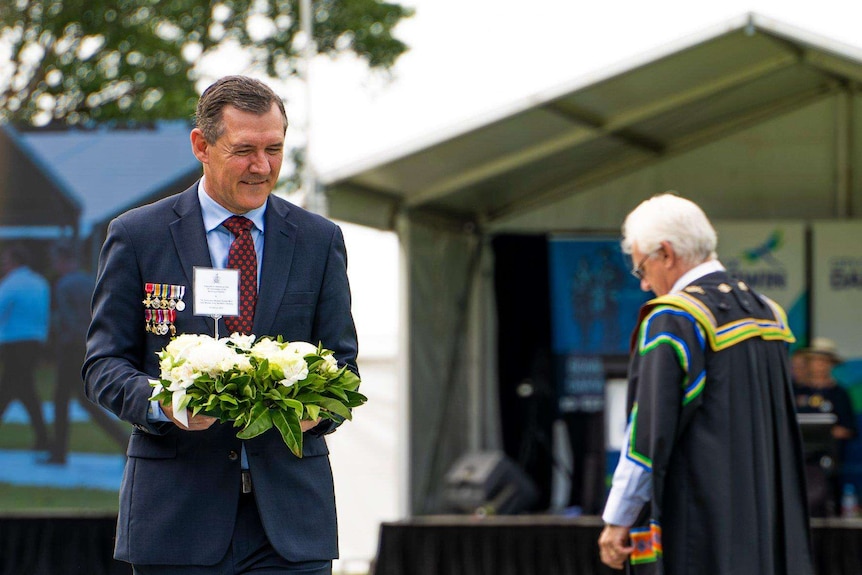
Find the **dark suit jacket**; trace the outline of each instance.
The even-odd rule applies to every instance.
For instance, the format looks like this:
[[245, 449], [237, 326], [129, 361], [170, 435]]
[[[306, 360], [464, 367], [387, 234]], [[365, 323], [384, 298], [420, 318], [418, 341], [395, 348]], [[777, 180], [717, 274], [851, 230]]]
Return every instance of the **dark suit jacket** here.
[[[213, 319], [193, 314], [193, 267], [211, 267], [196, 185], [180, 194], [128, 212], [112, 221], [101, 253], [83, 374], [87, 397], [134, 425], [127, 452], [128, 458], [121, 487], [115, 558], [135, 564], [214, 564], [225, 555], [231, 538], [240, 490], [240, 442], [231, 424], [216, 424], [206, 431], [182, 431], [172, 423], [151, 423], [146, 420], [152, 388], [147, 381], [159, 375], [157, 352], [169, 342], [169, 337], [146, 332], [144, 314], [145, 282], [185, 286], [185, 309], [176, 316], [177, 333], [213, 333]], [[265, 244], [254, 324], [255, 335], [281, 335], [288, 341], [320, 342], [334, 352], [340, 364], [356, 369], [357, 340], [350, 309], [351, 303], [346, 270], [346, 253], [340, 229], [333, 223], [276, 197], [269, 197], [265, 218]], [[305, 435], [303, 459], [292, 455], [275, 429], [245, 443], [261, 520], [275, 549], [289, 561], [328, 560], [337, 556], [335, 501], [328, 451], [323, 435], [336, 427], [327, 421]], [[220, 336], [228, 333], [221, 319]]]

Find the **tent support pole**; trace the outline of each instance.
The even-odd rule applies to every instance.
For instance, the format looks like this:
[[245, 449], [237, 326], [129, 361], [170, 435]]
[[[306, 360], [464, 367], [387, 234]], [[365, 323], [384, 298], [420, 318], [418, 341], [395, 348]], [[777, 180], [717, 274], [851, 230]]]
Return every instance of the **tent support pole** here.
[[853, 129], [853, 96], [850, 87], [846, 87], [838, 92], [835, 113], [836, 150], [835, 157], [835, 217], [843, 220], [852, 216], [851, 195], [850, 191], [851, 183], [851, 161], [853, 150], [853, 141], [852, 137]]

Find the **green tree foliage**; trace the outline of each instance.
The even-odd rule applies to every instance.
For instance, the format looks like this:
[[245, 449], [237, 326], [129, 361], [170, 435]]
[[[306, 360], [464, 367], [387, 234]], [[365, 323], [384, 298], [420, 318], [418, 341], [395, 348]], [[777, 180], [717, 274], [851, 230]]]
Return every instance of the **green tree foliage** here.
[[[19, 0], [0, 0], [0, 121], [21, 121], [31, 123], [63, 122], [69, 124], [112, 121], [190, 118], [197, 98], [195, 82], [200, 73], [195, 64], [227, 41], [241, 46], [249, 53], [256, 68], [279, 80], [295, 74], [300, 48], [295, 40], [300, 29], [298, 0]], [[413, 14], [411, 9], [378, 0], [313, 0], [314, 34], [318, 52], [332, 55], [351, 51], [373, 68], [388, 69], [408, 47], [391, 34], [398, 21]]]

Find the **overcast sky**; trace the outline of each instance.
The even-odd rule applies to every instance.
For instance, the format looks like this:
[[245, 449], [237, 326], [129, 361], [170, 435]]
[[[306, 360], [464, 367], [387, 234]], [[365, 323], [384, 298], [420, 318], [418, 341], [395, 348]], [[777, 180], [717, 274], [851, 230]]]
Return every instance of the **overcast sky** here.
[[786, 0], [700, 2], [689, 0], [616, 1], [538, 0], [402, 0], [402, 4], [414, 7], [417, 13], [398, 28], [396, 34], [412, 48], [398, 61], [391, 81], [371, 73], [348, 57], [335, 61], [320, 56], [312, 68], [312, 157], [318, 172], [324, 173], [375, 157], [414, 141], [427, 139], [440, 132], [447, 133], [464, 121], [470, 122], [546, 90], [619, 65], [717, 27], [750, 12], [862, 49], [862, 3], [856, 0], [807, 2]]

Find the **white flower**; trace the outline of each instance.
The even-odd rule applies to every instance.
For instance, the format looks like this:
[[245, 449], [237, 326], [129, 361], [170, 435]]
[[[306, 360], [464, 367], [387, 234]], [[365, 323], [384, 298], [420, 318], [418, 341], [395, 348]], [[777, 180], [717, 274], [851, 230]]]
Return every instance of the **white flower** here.
[[[289, 343], [283, 343], [267, 338], [258, 341], [251, 349], [251, 355], [261, 360], [267, 359], [276, 373], [280, 371], [284, 378], [279, 380], [280, 385], [289, 386], [308, 377], [307, 363], [302, 352], [307, 349], [297, 344], [303, 342]], [[311, 347], [316, 351], [309, 343], [304, 345]]]
[[329, 353], [323, 355], [323, 361], [319, 367], [319, 371], [326, 375], [333, 376], [339, 371], [339, 367], [335, 358], [333, 354]]
[[278, 382], [284, 386], [289, 386], [308, 377], [308, 367], [305, 358], [285, 349], [269, 357], [270, 364], [278, 368], [282, 372], [284, 377]]
[[172, 340], [164, 350], [170, 357], [174, 358], [174, 362], [178, 363], [186, 358], [190, 350], [200, 345], [206, 337], [195, 334], [182, 334]]
[[200, 372], [195, 371], [190, 363], [186, 362], [171, 369], [166, 379], [172, 383], [168, 387], [169, 391], [185, 390], [192, 386], [197, 378], [201, 375]]
[[229, 337], [229, 341], [235, 345], [238, 348], [242, 350], [247, 351], [251, 349], [256, 338], [254, 334], [245, 335], [235, 332]]
[[196, 371], [214, 376], [218, 375], [232, 368], [236, 362], [236, 352], [228, 346], [222, 341], [217, 341], [209, 338], [201, 341], [198, 346], [191, 348], [188, 352], [188, 362], [193, 368]]
[[317, 346], [315, 346], [309, 343], [300, 341], [286, 343], [285, 350], [303, 357], [307, 355], [316, 355], [318, 350]]
[[239, 371], [244, 373], [248, 372], [252, 370], [252, 366], [249, 355], [242, 353], [237, 353], [235, 356], [235, 362], [233, 368]]
[[251, 355], [259, 359], [266, 359], [282, 350], [283, 344], [279, 344], [277, 341], [267, 338], [265, 338], [258, 341], [253, 346], [250, 351]]
[[169, 379], [171, 370], [174, 366], [174, 362], [175, 360], [172, 356], [165, 352], [164, 351], [160, 358], [159, 367], [160, 365], [160, 375], [161, 379]]

